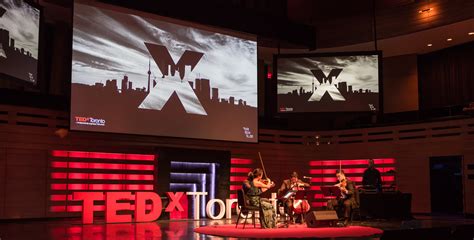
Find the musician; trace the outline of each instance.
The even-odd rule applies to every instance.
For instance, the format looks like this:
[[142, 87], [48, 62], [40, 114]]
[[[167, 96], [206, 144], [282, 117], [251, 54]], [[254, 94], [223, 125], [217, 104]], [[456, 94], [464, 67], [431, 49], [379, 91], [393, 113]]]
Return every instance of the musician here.
[[252, 175], [249, 175], [249, 183], [250, 187], [245, 194], [248, 196], [250, 205], [260, 207], [262, 213], [260, 217], [260, 220], [262, 228], [276, 228], [276, 217], [274, 211], [273, 206], [268, 199], [260, 198], [260, 196], [262, 193], [275, 186], [275, 184], [268, 179], [268, 182], [266, 182], [262, 179], [263, 175], [262, 169], [257, 168], [252, 171]]
[[374, 161], [373, 159], [369, 159], [368, 164], [368, 168], [364, 171], [363, 178], [363, 183], [364, 187], [374, 188], [379, 192], [381, 191], [382, 185], [382, 181], [380, 171], [375, 168]]
[[248, 191], [251, 187], [250, 181], [251, 182], [253, 178], [253, 172], [249, 172], [246, 180], [243, 181], [242, 188], [245, 194], [247, 194]]
[[[278, 191], [278, 195], [281, 196], [290, 190], [304, 190], [304, 188], [310, 187], [310, 184], [304, 182], [298, 178], [298, 173], [296, 172], [292, 172], [289, 179], [284, 180], [279, 190]], [[288, 198], [284, 203], [285, 211], [290, 217], [290, 221], [294, 222], [293, 206], [294, 202], [293, 198]], [[301, 221], [303, 220], [302, 218]]]
[[354, 183], [346, 177], [343, 170], [336, 170], [336, 176], [339, 182], [334, 185], [339, 187], [341, 191], [341, 195], [334, 199], [329, 200], [327, 204], [328, 209], [334, 209], [338, 210], [338, 217], [340, 211], [344, 211], [343, 223], [346, 227], [350, 218], [351, 210], [354, 208], [358, 208], [358, 202], [356, 197], [357, 191]]

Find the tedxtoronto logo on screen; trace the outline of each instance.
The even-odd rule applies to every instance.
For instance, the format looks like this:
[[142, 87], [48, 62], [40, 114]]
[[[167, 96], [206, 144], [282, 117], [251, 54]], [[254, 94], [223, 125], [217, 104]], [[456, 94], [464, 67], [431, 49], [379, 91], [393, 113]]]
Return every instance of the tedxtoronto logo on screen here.
[[85, 117], [75, 116], [75, 123], [81, 125], [101, 126], [105, 126], [106, 122], [104, 119], [100, 119], [91, 117]]
[[[187, 113], [201, 115], [208, 115], [189, 83], [183, 80], [186, 74], [186, 67], [189, 66], [192, 72], [204, 54], [203, 53], [187, 50], [183, 53], [177, 63], [174, 62], [168, 50], [165, 46], [145, 42], [146, 47], [160, 70], [162, 74], [162, 79], [157, 82], [156, 86], [153, 87], [154, 91], [147, 96], [140, 105], [139, 108], [144, 109], [156, 110], [160, 111], [165, 105], [171, 97], [173, 93], [176, 93]], [[179, 80], [175, 75], [177, 71], [179, 74]]]
[[320, 84], [320, 86], [314, 92], [308, 100], [308, 102], [315, 101], [320, 101], [325, 94], [327, 92], [334, 102], [335, 101], [344, 101], [346, 100], [339, 90], [336, 87], [333, 83], [333, 77], [335, 81], [342, 71], [344, 69], [332, 69], [329, 74], [329, 75], [326, 76], [321, 69], [313, 69], [311, 71]]

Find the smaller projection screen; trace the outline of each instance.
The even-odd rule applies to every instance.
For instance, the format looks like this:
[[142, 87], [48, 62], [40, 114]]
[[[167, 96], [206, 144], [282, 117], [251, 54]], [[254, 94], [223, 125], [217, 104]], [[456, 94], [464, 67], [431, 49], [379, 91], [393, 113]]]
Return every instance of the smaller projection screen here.
[[287, 113], [292, 112], [296, 113], [309, 112], [360, 112], [379, 111], [380, 75], [380, 64], [381, 54], [377, 52], [363, 53], [356, 53], [305, 55], [277, 55], [275, 60], [276, 62], [277, 80], [277, 104], [279, 113]]
[[4, 75], [30, 83], [37, 84], [38, 53], [39, 39], [40, 10], [22, 0], [0, 0], [0, 75]]
[[74, 7], [70, 126], [72, 130], [161, 136], [246, 142], [257, 142], [258, 125], [257, 106], [257, 44], [255, 36], [208, 27], [99, 3], [92, 5], [81, 4], [76, 1]]

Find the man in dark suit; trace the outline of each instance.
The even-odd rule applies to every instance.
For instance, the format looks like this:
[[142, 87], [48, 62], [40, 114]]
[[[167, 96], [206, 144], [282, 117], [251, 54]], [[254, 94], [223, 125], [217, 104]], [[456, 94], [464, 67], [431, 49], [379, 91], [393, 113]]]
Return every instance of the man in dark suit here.
[[339, 182], [334, 185], [339, 187], [341, 191], [341, 195], [334, 199], [329, 200], [327, 204], [328, 209], [333, 210], [333, 209], [337, 210], [339, 217], [341, 211], [343, 214], [344, 224], [346, 227], [350, 219], [350, 215], [353, 208], [359, 208], [358, 195], [358, 191], [355, 186], [354, 182], [348, 179], [345, 175], [343, 170], [336, 170], [336, 176]]
[[[304, 182], [298, 178], [298, 173], [293, 171], [289, 179], [284, 180], [279, 190], [278, 191], [278, 196], [281, 197], [290, 190], [304, 190], [304, 188], [310, 187], [310, 184]], [[283, 202], [285, 208], [285, 212], [290, 216], [290, 221], [294, 222], [293, 215], [293, 197], [289, 197], [285, 202]], [[301, 221], [303, 220], [302, 218]]]

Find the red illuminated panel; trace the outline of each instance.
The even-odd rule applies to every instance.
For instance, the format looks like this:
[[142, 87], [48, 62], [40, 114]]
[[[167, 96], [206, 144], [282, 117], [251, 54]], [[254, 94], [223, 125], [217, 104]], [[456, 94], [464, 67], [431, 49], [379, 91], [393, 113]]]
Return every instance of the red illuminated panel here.
[[395, 159], [393, 158], [385, 158], [381, 159], [374, 159], [374, 164], [395, 164]]
[[67, 201], [65, 200], [69, 201], [73, 200], [73, 196], [70, 194], [67, 195], [63, 194], [54, 194], [50, 195], [50, 200], [53, 201]]
[[88, 179], [88, 174], [86, 173], [69, 173], [68, 176], [69, 174], [69, 179]]
[[67, 186], [67, 184], [51, 184], [51, 189], [54, 190], [66, 190]]
[[114, 153], [94, 152], [74, 151], [70, 151], [54, 150], [51, 152], [53, 157], [58, 157], [81, 158], [104, 159], [127, 160], [135, 160], [150, 161], [154, 161], [155, 159], [155, 155], [143, 154], [132, 154]]
[[231, 160], [231, 164], [241, 165], [252, 164], [253, 160], [251, 159], [246, 159], [236, 158], [232, 158]]
[[115, 170], [119, 170], [123, 169], [123, 164], [119, 164], [103, 163], [90, 163], [89, 166], [89, 168], [94, 169], [106, 169]]
[[123, 184], [89, 184], [90, 191], [91, 190], [123, 190]]
[[52, 152], [52, 156], [59, 157], [68, 157], [68, 151], [54, 150]]
[[68, 167], [67, 162], [52, 162], [51, 165], [53, 168], [66, 168]]
[[241, 185], [230, 185], [230, 190], [240, 190], [242, 188]]
[[122, 180], [123, 178], [123, 174], [108, 174], [96, 173], [92, 173], [90, 174], [89, 175], [89, 179], [98, 180]]
[[136, 174], [125, 174], [124, 177], [125, 180], [130, 180], [145, 181], [152, 181], [154, 180], [154, 176], [152, 175]]
[[69, 168], [71, 168], [84, 169], [89, 168], [89, 163], [81, 162], [70, 162], [69, 164]]
[[88, 184], [68, 184], [68, 190], [88, 190]]
[[393, 176], [382, 176], [382, 181], [384, 182], [388, 182], [395, 181], [395, 177]]
[[145, 165], [133, 164], [133, 165], [131, 164], [127, 164], [125, 169], [128, 170], [137, 170], [148, 171], [152, 171], [154, 170], [154, 166], [152, 165]]
[[247, 173], [252, 171], [252, 169], [250, 168], [239, 168], [231, 167], [231, 173]]
[[67, 199], [67, 195], [51, 195], [50, 198], [51, 201], [66, 201]]
[[51, 174], [51, 179], [66, 179], [67, 177], [67, 173], [59, 172], [54, 172], [52, 173]]
[[64, 212], [66, 211], [66, 207], [64, 206], [51, 206], [50, 208], [50, 212]]
[[232, 199], [237, 199], [237, 194], [230, 194], [229, 198]]
[[155, 155], [151, 155], [135, 154], [125, 154], [126, 156], [124, 157], [128, 160], [135, 160], [150, 161], [154, 161], [155, 159]]
[[319, 186], [311, 186], [310, 189], [313, 190], [320, 191], [321, 189], [321, 187]]
[[247, 180], [247, 176], [230, 176], [230, 181], [233, 182], [242, 182], [246, 180]]

